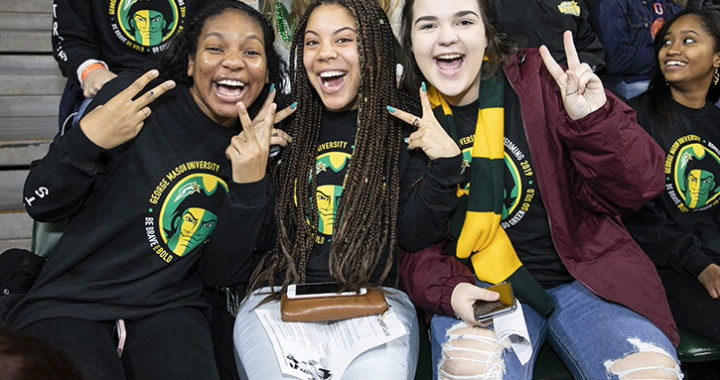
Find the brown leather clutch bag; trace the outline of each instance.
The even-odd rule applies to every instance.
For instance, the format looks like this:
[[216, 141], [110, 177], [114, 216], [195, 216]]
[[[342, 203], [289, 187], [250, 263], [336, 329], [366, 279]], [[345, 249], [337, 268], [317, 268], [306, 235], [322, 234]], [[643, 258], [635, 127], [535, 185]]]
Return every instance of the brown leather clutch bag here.
[[364, 316], [381, 314], [387, 310], [388, 306], [383, 292], [377, 289], [368, 289], [366, 294], [354, 296], [338, 296], [292, 299], [288, 299], [286, 293], [283, 293], [281, 297], [281, 316], [283, 321], [308, 322], [327, 321], [331, 321]]

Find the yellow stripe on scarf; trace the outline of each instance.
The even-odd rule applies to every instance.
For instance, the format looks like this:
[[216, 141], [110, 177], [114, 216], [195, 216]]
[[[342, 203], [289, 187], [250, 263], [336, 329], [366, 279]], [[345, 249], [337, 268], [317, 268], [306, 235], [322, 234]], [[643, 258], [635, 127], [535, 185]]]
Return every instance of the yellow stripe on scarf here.
[[[475, 157], [495, 159], [504, 159], [504, 109], [497, 106], [497, 108], [480, 109], [478, 116], [475, 133], [475, 138], [472, 150], [472, 156]], [[482, 138], [482, 141], [479, 141], [478, 137]], [[491, 127], [486, 128], [486, 125]]]
[[[493, 212], [477, 212], [468, 210], [457, 245], [457, 254], [469, 255], [472, 253], [471, 261], [479, 280], [492, 283], [502, 282], [522, 265], [516, 254], [512, 245], [503, 228], [500, 227], [501, 215]], [[472, 153], [473, 157], [496, 159], [504, 160], [504, 108], [493, 108], [481, 109], [478, 116]]]
[[[475, 273], [479, 280], [494, 283], [502, 282], [509, 276], [522, 266], [506, 233], [500, 225], [501, 215], [490, 211], [475, 211], [467, 210], [460, 235], [457, 242], [456, 256], [462, 259], [470, 257]], [[504, 107], [493, 107], [479, 110], [472, 150], [472, 157], [504, 160]], [[428, 97], [433, 108], [441, 105], [444, 115], [451, 115], [452, 111], [449, 105], [437, 89], [431, 86], [428, 90]], [[472, 186], [469, 191], [472, 195]]]

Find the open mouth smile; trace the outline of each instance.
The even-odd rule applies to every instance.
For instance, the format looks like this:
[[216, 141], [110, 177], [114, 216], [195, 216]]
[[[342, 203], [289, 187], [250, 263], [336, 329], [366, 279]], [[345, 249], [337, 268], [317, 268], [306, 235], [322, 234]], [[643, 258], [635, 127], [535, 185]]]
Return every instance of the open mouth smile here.
[[222, 99], [229, 102], [234, 102], [239, 100], [245, 93], [247, 88], [247, 84], [239, 80], [225, 79], [214, 81], [212, 84], [214, 90], [218, 95]]
[[347, 76], [347, 72], [343, 71], [335, 70], [322, 71], [318, 76], [324, 92], [331, 93], [339, 91], [342, 87], [346, 81]]
[[665, 62], [665, 65], [666, 69], [670, 69], [679, 68], [686, 66], [687, 66], [687, 62], [682, 61], [678, 60], [669, 60]]
[[445, 53], [433, 57], [433, 60], [436, 65], [443, 74], [450, 75], [456, 73], [461, 67], [465, 60], [465, 55], [458, 53]]

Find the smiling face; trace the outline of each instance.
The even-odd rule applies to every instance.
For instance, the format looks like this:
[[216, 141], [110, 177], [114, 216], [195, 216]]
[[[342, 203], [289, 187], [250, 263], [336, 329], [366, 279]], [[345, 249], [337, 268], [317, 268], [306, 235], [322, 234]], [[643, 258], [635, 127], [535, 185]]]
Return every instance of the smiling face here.
[[412, 50], [419, 69], [427, 80], [444, 95], [450, 104], [457, 105], [469, 104], [478, 98], [481, 75], [481, 69], [487, 43], [485, 27], [477, 0], [458, 0], [443, 2], [441, 7], [435, 0], [416, 0], [412, 8], [411, 35]]
[[188, 57], [188, 75], [194, 81], [190, 91], [197, 104], [206, 115], [221, 125], [233, 126], [238, 116], [236, 104], [241, 100], [247, 108], [255, 101], [268, 80], [266, 56], [262, 29], [260, 25], [248, 16], [238, 10], [228, 10], [207, 20], [199, 37], [195, 54]]
[[303, 61], [310, 83], [317, 93], [327, 109], [333, 111], [342, 111], [357, 108], [357, 100], [360, 81], [360, 66], [357, 42], [356, 21], [349, 11], [343, 6], [333, 4], [331, 5], [321, 5], [314, 9], [308, 20], [304, 38]]
[[696, 88], [708, 90], [715, 68], [720, 66], [720, 51], [716, 51], [717, 47], [712, 36], [704, 30], [698, 16], [690, 14], [678, 18], [668, 29], [667, 33], [664, 37], [664, 43], [658, 53], [660, 69], [667, 82], [673, 85], [670, 89], [680, 88], [684, 90]]

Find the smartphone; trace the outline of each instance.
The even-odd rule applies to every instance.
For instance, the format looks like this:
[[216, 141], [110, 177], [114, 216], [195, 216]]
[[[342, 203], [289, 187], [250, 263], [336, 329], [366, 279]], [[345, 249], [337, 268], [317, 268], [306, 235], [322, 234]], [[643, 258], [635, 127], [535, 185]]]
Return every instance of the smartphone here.
[[281, 147], [280, 145], [271, 145], [269, 149], [269, 158], [275, 157], [276, 156], [280, 153]]
[[350, 296], [363, 295], [367, 293], [367, 288], [360, 288], [358, 292], [353, 291], [339, 292], [339, 284], [332, 282], [327, 282], [323, 283], [292, 284], [287, 287], [287, 297], [290, 299], [311, 298], [318, 297], [343, 296]]
[[484, 322], [488, 321], [495, 317], [509, 313], [516, 309], [515, 297], [514, 297], [511, 284], [508, 282], [504, 282], [499, 284], [491, 286], [485, 289], [494, 291], [500, 294], [499, 300], [490, 302], [478, 300], [473, 304], [475, 317], [477, 321]]

